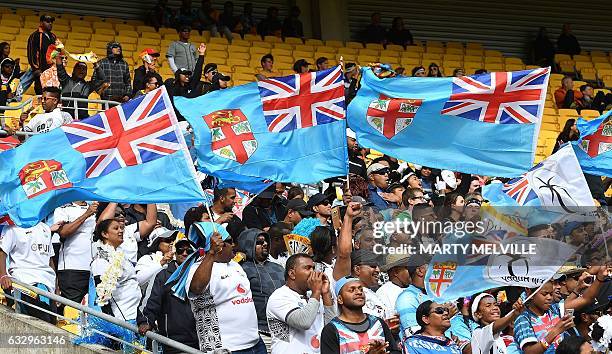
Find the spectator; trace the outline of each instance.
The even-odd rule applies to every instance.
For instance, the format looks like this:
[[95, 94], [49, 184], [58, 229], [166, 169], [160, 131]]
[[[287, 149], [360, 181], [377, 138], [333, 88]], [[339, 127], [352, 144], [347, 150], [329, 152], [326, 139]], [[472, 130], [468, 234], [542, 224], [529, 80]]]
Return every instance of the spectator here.
[[6, 58], [9, 58], [10, 56], [10, 44], [7, 42], [0, 42], [0, 61]]
[[178, 10], [176, 16], [175, 22], [177, 26], [192, 26], [198, 18], [198, 14], [192, 7], [192, 0], [181, 0], [181, 6]]
[[87, 203], [82, 201], [76, 201], [58, 208], [54, 210], [53, 218], [54, 222], [62, 224], [58, 231], [61, 242], [57, 267], [57, 282], [61, 295], [66, 298], [75, 302], [80, 303], [87, 292], [90, 274], [90, 266], [92, 259], [92, 236], [96, 225], [95, 216], [98, 206], [98, 202]]
[[610, 109], [612, 106], [612, 93], [604, 94], [602, 90], [596, 94], [594, 94], [593, 86], [586, 84], [580, 86], [580, 92], [583, 96], [576, 101], [576, 108], [579, 114], [582, 109], [590, 109], [595, 110], [602, 114], [604, 110]]
[[[132, 94], [131, 82], [129, 65], [127, 63], [123, 58], [121, 44], [117, 42], [110, 42], [107, 46], [107, 57], [99, 61], [100, 69], [100, 73], [104, 75], [103, 79], [109, 83], [109, 87], [101, 94], [101, 98], [105, 100], [112, 100], [120, 102], [127, 102], [130, 98]], [[95, 82], [100, 80], [96, 74], [99, 71], [95, 71], [92, 80]]]
[[364, 160], [360, 156], [359, 151], [359, 147], [356, 140], [356, 133], [349, 128], [346, 130], [348, 151], [349, 165], [349, 170], [350, 174], [357, 175], [367, 179], [367, 175], [366, 173], [367, 169]]
[[340, 314], [324, 327], [321, 334], [321, 353], [348, 353], [350, 349], [346, 349], [347, 343], [354, 343], [354, 338], [359, 338], [360, 350], [369, 353], [386, 353], [401, 354], [392, 334], [385, 321], [372, 315], [364, 313], [363, 309], [366, 302], [365, 288], [359, 279], [346, 277], [336, 283], [335, 291], [338, 299], [338, 306]]
[[[173, 283], [166, 285], [167, 281], [179, 266], [183, 264], [189, 255], [194, 252], [195, 245], [187, 239], [181, 239], [176, 242], [174, 246], [176, 250], [175, 254], [176, 260], [172, 260], [168, 263], [166, 268], [158, 272], [147, 288], [141, 303], [137, 321], [140, 335], [144, 335], [147, 331], [155, 329], [159, 334], [194, 348], [199, 348], [195, 319], [188, 299], [181, 299], [172, 293], [171, 287]], [[176, 349], [163, 346], [163, 352], [167, 354], [180, 353]]]
[[[143, 221], [147, 219], [147, 204], [132, 204], [127, 208], [125, 209], [126, 217], [126, 225], [134, 224]], [[156, 228], [163, 227], [167, 229], [175, 229], [170, 222], [169, 217], [164, 213], [158, 210], [156, 213], [157, 218], [156, 223], [154, 226], [155, 230]], [[141, 241], [138, 242], [138, 252], [137, 259], [147, 254], [151, 253], [150, 246], [150, 241], [145, 238]]]
[[[230, 229], [234, 228], [239, 229], [236, 235], [237, 236], [243, 231], [244, 227], [240, 218], [233, 213], [233, 209], [236, 197], [236, 190], [233, 188], [214, 189], [213, 205], [210, 208], [213, 214], [212, 219], [217, 223], [223, 225], [226, 229]], [[238, 226], [231, 226], [236, 225]]]
[[555, 352], [557, 354], [589, 354], [594, 353], [593, 347], [589, 341], [586, 337], [578, 336], [569, 336], [562, 340]]
[[0, 106], [6, 106], [8, 101], [9, 102], [14, 99], [20, 94], [20, 89], [18, 85], [19, 80], [18, 80], [21, 75], [18, 66], [18, 62], [8, 57], [4, 57], [6, 58], [0, 59]]
[[436, 352], [443, 353], [459, 353], [466, 348], [467, 342], [462, 343], [458, 343], [446, 337], [445, 333], [451, 326], [450, 321], [451, 315], [448, 308], [440, 304], [435, 303], [430, 300], [427, 300], [419, 305], [416, 312], [416, 320], [421, 329], [417, 333], [406, 338], [403, 345], [404, 352], [410, 354], [424, 354], [430, 352], [432, 347], [436, 348]]
[[213, 8], [211, 0], [201, 0], [201, 6], [197, 14], [198, 24], [198, 28], [200, 32], [205, 31], [210, 31], [212, 37], [217, 37], [219, 34], [218, 29], [219, 19], [219, 15], [218, 11]]
[[474, 320], [479, 326], [473, 330], [471, 337], [471, 354], [487, 353], [492, 350], [495, 354], [506, 350], [506, 345], [503, 340], [499, 337], [501, 332], [511, 325], [517, 317], [524, 309], [522, 300], [518, 299], [513, 306], [513, 311], [502, 317], [500, 315], [500, 308], [496, 299], [493, 295], [486, 293], [482, 293], [474, 297], [470, 305], [470, 312]]
[[565, 124], [564, 127], [557, 137], [552, 153], [553, 154], [565, 143], [578, 140], [580, 133], [577, 128], [575, 119], [568, 119]]
[[324, 57], [318, 57], [315, 62], [317, 70], [317, 71], [326, 70], [330, 67], [329, 66], [328, 58]]
[[200, 84], [202, 84], [202, 94], [205, 94], [213, 91], [213, 85], [212, 80], [213, 82], [213, 77], [218, 71], [217, 64], [215, 63], [209, 63], [204, 66], [204, 81]]
[[[16, 226], [5, 226], [0, 232], [0, 283], [3, 290], [7, 292], [12, 289], [12, 296], [23, 301], [27, 304], [37, 306], [48, 311], [55, 312], [55, 302], [43, 296], [31, 297], [30, 293], [13, 288], [12, 279], [43, 289], [52, 293], [55, 291], [56, 278], [51, 259], [54, 255], [52, 243], [52, 233], [57, 231], [60, 225], [55, 223], [52, 227], [40, 222], [29, 229]], [[56, 317], [33, 307], [16, 302], [16, 312], [32, 316], [53, 324], [56, 322]], [[9, 267], [7, 272], [7, 263]]]
[[395, 71], [397, 75], [397, 76], [401, 77], [405, 77], [405, 68], [403, 67], [397, 67], [395, 70]]
[[313, 216], [315, 214], [307, 209], [307, 203], [302, 199], [297, 198], [289, 200], [286, 207], [287, 211], [286, 215], [283, 221], [294, 226], [296, 225], [304, 218]]
[[305, 59], [299, 59], [294, 63], [293, 68], [294, 72], [298, 74], [306, 73], [310, 71], [309, 66], [312, 63], [308, 63]]
[[222, 73], [218, 72], [217, 71], [212, 78], [212, 83], [211, 92], [214, 91], [227, 89], [229, 87], [229, 83], [231, 79], [231, 77]]
[[287, 253], [287, 249], [286, 245], [284, 241], [284, 235], [290, 234], [294, 225], [284, 222], [278, 222], [271, 226], [268, 232], [270, 239], [269, 255], [268, 260], [278, 264], [285, 268], [286, 261], [288, 257]]
[[127, 257], [117, 258], [121, 256], [119, 249], [124, 241], [124, 231], [121, 227], [120, 223], [113, 219], [106, 219], [99, 222], [94, 233], [94, 254], [93, 261], [91, 265], [91, 271], [96, 286], [100, 285], [108, 272], [115, 272], [114, 266], [115, 262], [121, 263], [120, 275], [113, 288], [113, 284], [107, 284], [107, 286], [112, 288], [112, 298], [108, 298], [97, 291], [97, 296], [96, 303], [99, 304], [103, 312], [122, 320], [135, 324], [137, 316], [138, 306], [141, 299], [141, 293], [138, 283], [133, 263]]
[[[95, 73], [94, 76], [96, 80], [92, 79], [86, 82], [87, 70], [87, 65], [83, 62], [77, 62], [74, 67], [71, 76], [68, 76], [60, 54], [56, 58], [56, 65], [58, 77], [62, 88], [62, 97], [68, 97], [86, 99], [95, 91], [105, 84], [105, 78], [104, 73], [98, 62], [93, 64]], [[80, 119], [84, 119], [90, 116], [87, 102], [78, 102], [76, 105], [79, 111], [75, 112], [75, 101], [63, 100], [63, 109], [69, 113], [72, 118]]]
[[20, 123], [23, 127], [23, 131], [39, 134], [48, 132], [61, 126], [72, 122], [72, 118], [69, 113], [61, 111], [59, 104], [61, 101], [61, 92], [59, 88], [53, 87], [45, 87], [41, 98], [42, 106], [44, 113], [37, 114], [26, 123], [24, 122], [28, 119], [31, 110], [27, 110], [22, 113], [20, 117]]
[[52, 63], [51, 53], [55, 48], [55, 44], [57, 39], [56, 35], [52, 32], [53, 23], [55, 19], [53, 16], [45, 15], [41, 15], [39, 28], [28, 37], [27, 50], [28, 61], [34, 78], [35, 90], [36, 94], [38, 95], [42, 94], [43, 90], [40, 80], [40, 74], [52, 66], [53, 62]]
[[328, 198], [328, 197], [321, 193], [317, 193], [309, 198], [307, 205], [308, 212], [309, 211], [315, 212], [314, 213], [315, 218], [319, 219], [321, 225], [326, 226], [330, 225], [331, 220], [331, 203]]
[[257, 313], [259, 332], [270, 337], [266, 314], [266, 308], [269, 298], [274, 291], [284, 285], [284, 268], [280, 265], [269, 260], [269, 255], [270, 235], [258, 229], [247, 229], [240, 234], [238, 243], [239, 249], [243, 251], [246, 255], [246, 260], [241, 265], [249, 280], [253, 295], [253, 299]]
[[410, 45], [414, 44], [412, 35], [409, 29], [405, 29], [403, 19], [400, 17], [395, 17], [393, 20], [391, 29], [387, 32], [387, 38], [390, 43], [403, 46], [405, 48]]
[[408, 256], [400, 254], [395, 255], [389, 254], [384, 265], [381, 270], [387, 273], [389, 280], [381, 286], [376, 291], [377, 296], [388, 310], [395, 312], [395, 306], [397, 299], [402, 292], [410, 285], [411, 281], [410, 273], [408, 269]]
[[554, 95], [555, 101], [558, 108], [576, 108], [576, 101], [582, 98], [582, 93], [578, 91], [573, 90], [573, 79], [569, 76], [565, 76], [561, 82], [561, 87], [554, 91]]
[[[320, 336], [323, 326], [331, 320], [335, 315], [332, 296], [330, 292], [330, 282], [323, 273], [315, 271], [314, 262], [310, 256], [298, 253], [291, 256], [287, 261], [285, 271], [286, 283], [272, 294], [269, 299], [266, 311], [270, 330], [272, 334], [272, 354], [278, 354], [291, 352], [300, 353], [314, 353], [319, 351]], [[320, 309], [322, 301], [324, 308], [324, 314]]]
[[422, 255], [418, 254], [413, 256], [409, 259], [408, 268], [411, 279], [411, 283], [398, 297], [396, 304], [396, 309], [400, 317], [401, 331], [405, 336], [415, 334], [419, 328], [417, 318], [417, 308], [421, 304], [429, 299], [425, 289], [424, 279], [428, 268], [428, 260]]
[[203, 234], [200, 227], [196, 231], [200, 239], [210, 239], [210, 249], [200, 261], [196, 263], [190, 268], [186, 282], [186, 286], [194, 315], [200, 350], [207, 352], [222, 348], [228, 349], [233, 352], [240, 352], [258, 354], [266, 353], [265, 346], [258, 333], [258, 320], [249, 281], [247, 281], [247, 275], [239, 264], [232, 260], [234, 242], [232, 238], [224, 229], [219, 229], [209, 237]]
[[274, 63], [274, 59], [272, 54], [267, 54], [262, 57], [260, 62], [261, 66], [261, 70], [260, 68], [255, 75], [257, 79], [261, 81], [271, 77], [275, 77], [282, 76], [281, 72], [274, 71], [273, 67]]
[[439, 67], [436, 63], [430, 63], [429, 67], [428, 68], [428, 72], [427, 77], [443, 77], [443, 75]]
[[198, 53], [194, 44], [189, 42], [191, 27], [187, 25], [184, 25], [178, 28], [179, 40], [173, 42], [169, 45], [167, 53], [168, 63], [173, 73], [180, 69], [184, 69], [189, 72], [191, 72], [195, 70], [197, 59], [198, 61]]
[[152, 232], [148, 242], [150, 253], [144, 255], [139, 258], [135, 267], [136, 277], [144, 294], [150, 283], [155, 277], [157, 273], [165, 269], [174, 258], [174, 252], [173, 245], [178, 235], [178, 230], [169, 230], [163, 227], [159, 227]]
[[379, 12], [374, 12], [371, 16], [371, 20], [370, 24], [366, 27], [364, 31], [363, 36], [365, 43], [377, 43], [384, 44], [386, 41], [386, 30], [381, 24], [381, 16]]
[[426, 203], [424, 191], [420, 188], [412, 187], [408, 187], [402, 195], [402, 204], [411, 215], [413, 209], [415, 205], [419, 204]]
[[234, 16], [234, 5], [232, 1], [226, 1], [224, 4], [224, 9], [223, 13], [219, 16], [219, 20], [218, 27], [221, 32], [228, 40], [231, 44], [233, 37], [232, 32], [234, 32], [239, 22], [239, 18], [236, 16]]
[[599, 317], [603, 316], [605, 311], [609, 308], [609, 301], [600, 303], [596, 300], [595, 302], [582, 309], [578, 311], [574, 314], [574, 320], [576, 325], [576, 329], [579, 335], [580, 336], [589, 340], [593, 339], [589, 335], [591, 326], [596, 323]]
[[462, 68], [456, 68], [455, 70], [454, 68], [453, 75], [451, 76], [456, 77], [461, 77], [465, 75], [464, 69]]
[[[195, 68], [193, 72], [185, 68], [180, 68], [176, 70], [174, 79], [167, 79], [164, 84], [172, 100], [175, 97], [179, 97], [193, 98], [199, 96], [201, 91], [198, 90], [204, 61], [204, 57], [206, 50], [206, 45], [202, 42], [198, 48], [198, 52], [199, 56], [196, 63]], [[179, 121], [184, 121], [185, 119], [175, 107], [176, 114]]]
[[564, 54], [568, 54], [572, 56], [575, 55], [580, 54], [581, 50], [579, 42], [573, 34], [571, 28], [571, 24], [567, 23], [562, 26], [562, 32], [558, 38], [557, 43], [557, 53]]
[[280, 20], [278, 19], [278, 15], [279, 11], [277, 7], [268, 7], [266, 17], [262, 20], [260, 22], [257, 27], [257, 32], [260, 36], [264, 37], [269, 35], [272, 36], [276, 36], [280, 37], [282, 32], [283, 27]]
[[253, 12], [252, 3], [248, 2], [243, 4], [243, 14], [239, 18], [239, 22], [240, 32], [242, 35], [247, 34], [255, 34], [257, 27], [255, 20], [252, 13]]
[[163, 82], [158, 80], [158, 74], [153, 72], [147, 72], [149, 73], [145, 74], [144, 81], [144, 89], [142, 90], [137, 91], [134, 97], [138, 97], [146, 94], [158, 88], [162, 85]]
[[160, 55], [155, 49], [149, 48], [145, 48], [140, 54], [143, 64], [134, 70], [133, 90], [132, 95], [133, 97], [139, 91], [147, 89], [145, 78], [148, 73], [150, 73], [157, 78], [157, 82], [158, 82], [160, 86], [163, 81], [162, 77], [157, 73], [157, 69], [158, 59]]
[[196, 222], [211, 221], [206, 205], [201, 205], [189, 208], [185, 214], [184, 219], [185, 235], [189, 235], [190, 227]]
[[345, 66], [344, 78], [345, 96], [346, 105], [348, 105], [357, 94], [357, 92], [360, 86], [359, 79], [359, 69], [355, 63], [347, 63]]
[[424, 77], [426, 76], [426, 72], [424, 67], [422, 66], [417, 66], [412, 69], [411, 74], [412, 77]]
[[301, 11], [298, 6], [293, 6], [290, 10], [289, 15], [285, 19], [282, 28], [282, 37], [285, 38], [287, 37], [304, 38], [303, 25], [299, 18]]
[[279, 220], [279, 215], [273, 207], [272, 202], [274, 196], [273, 185], [262, 192], [248, 205], [243, 209], [243, 217], [244, 223], [247, 228], [255, 228], [267, 231], [270, 226]]
[[301, 187], [297, 186], [291, 186], [288, 190], [287, 194], [287, 198], [288, 200], [297, 199], [304, 199], [304, 192]]
[[386, 192], [389, 185], [389, 173], [390, 171], [388, 167], [380, 163], [372, 163], [367, 170], [368, 179], [369, 183], [368, 187], [369, 191], [369, 201], [373, 203], [374, 207], [381, 211], [390, 208], [397, 209], [397, 199], [391, 194]]
[[454, 192], [447, 195], [444, 201], [444, 205], [442, 222], [449, 222], [454, 223], [460, 221], [465, 207], [465, 201], [462, 195], [458, 193]]
[[532, 59], [534, 64], [542, 67], [553, 66], [554, 64], [555, 47], [551, 40], [549, 39], [547, 31], [545, 27], [540, 27], [536, 38], [533, 44], [532, 51]]
[[171, 8], [167, 5], [168, 1], [166, 0], [158, 0], [156, 5], [150, 11], [146, 19], [145, 23], [154, 27], [158, 31], [160, 27], [171, 27], [174, 18], [174, 14]]
[[378, 297], [374, 291], [378, 286], [378, 282], [380, 274], [380, 270], [379, 266], [380, 262], [380, 256], [366, 249], [360, 249], [352, 252], [351, 255], [351, 276], [357, 278], [362, 282], [364, 294], [366, 299], [364, 310], [365, 313], [382, 318], [387, 318], [385, 312], [390, 310], [384, 304], [382, 300]]

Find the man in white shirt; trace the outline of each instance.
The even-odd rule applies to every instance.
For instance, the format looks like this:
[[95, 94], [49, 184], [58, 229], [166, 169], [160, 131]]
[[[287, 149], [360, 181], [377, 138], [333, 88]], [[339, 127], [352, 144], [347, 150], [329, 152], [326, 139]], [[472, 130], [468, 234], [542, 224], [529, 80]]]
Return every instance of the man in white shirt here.
[[330, 282], [322, 272], [316, 272], [312, 258], [308, 255], [300, 253], [290, 256], [286, 263], [285, 274], [286, 284], [273, 292], [268, 301], [266, 312], [270, 331], [272, 335], [272, 354], [291, 353], [320, 353], [320, 334], [323, 326], [331, 320], [336, 314], [330, 288]]
[[87, 292], [88, 288], [90, 273], [90, 267], [93, 255], [92, 245], [93, 241], [93, 233], [96, 225], [95, 216], [99, 202], [94, 202], [89, 205], [85, 202], [81, 201], [76, 201], [58, 208], [54, 210], [53, 219], [55, 223], [62, 223], [58, 231], [61, 241], [61, 245], [57, 267], [58, 285], [62, 296], [75, 302], [80, 303]]
[[28, 111], [23, 112], [20, 117], [20, 124], [23, 124], [23, 131], [39, 134], [46, 133], [63, 125], [71, 123], [73, 119], [68, 112], [64, 112], [58, 107], [61, 102], [61, 90], [56, 87], [45, 87], [41, 97], [41, 102], [44, 112], [33, 117], [26, 123], [29, 113]]
[[186, 283], [189, 298], [196, 323], [196, 330], [201, 351], [208, 352], [223, 348], [228, 349], [233, 353], [267, 354], [265, 345], [258, 332], [257, 316], [248, 278], [241, 266], [233, 260], [233, 240], [225, 230], [219, 230], [210, 237], [210, 249], [201, 260], [190, 268]]
[[381, 268], [381, 270], [387, 273], [389, 280], [380, 287], [376, 292], [376, 294], [388, 309], [394, 309], [397, 298], [404, 289], [410, 285], [411, 281], [410, 274], [408, 270], [408, 256], [403, 254], [391, 254], [387, 256], [386, 263]]
[[[54, 303], [47, 298], [39, 296], [31, 291], [12, 283], [11, 278], [37, 287], [53, 293], [55, 289], [55, 275], [52, 265], [51, 258], [54, 254], [51, 238], [51, 231], [57, 231], [59, 224], [54, 224], [51, 229], [47, 224], [41, 222], [30, 228], [23, 228], [16, 226], [5, 226], [0, 233], [0, 284], [5, 291], [14, 289], [13, 296], [26, 302], [50, 311], [55, 311]], [[17, 302], [16, 307], [17, 312], [33, 316], [50, 323], [56, 323], [55, 317], [37, 309]], [[7, 256], [9, 266], [8, 273], [6, 268]]]

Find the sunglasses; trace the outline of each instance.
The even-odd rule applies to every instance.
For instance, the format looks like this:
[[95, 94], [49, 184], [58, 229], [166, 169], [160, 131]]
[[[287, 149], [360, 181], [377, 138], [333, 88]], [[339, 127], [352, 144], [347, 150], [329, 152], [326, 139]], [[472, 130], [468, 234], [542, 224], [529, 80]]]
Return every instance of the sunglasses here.
[[391, 173], [389, 172], [391, 171], [387, 168], [382, 169], [377, 171], [372, 172], [375, 174], [383, 175]]
[[190, 254], [193, 253], [193, 249], [189, 247], [186, 247], [182, 248], [178, 248], [176, 252], [176, 254], [182, 255], [184, 253]]
[[267, 243], [266, 242], [265, 240], [257, 240], [255, 243], [255, 245], [259, 245], [260, 246], [265, 244], [263, 243]]
[[317, 205], [321, 205], [326, 206], [331, 205], [331, 202], [327, 200], [326, 200], [322, 202]]
[[449, 313], [449, 309], [444, 307], [442, 307], [440, 306], [433, 309], [430, 313], [430, 314], [434, 313], [440, 315], [444, 314], [445, 313]]

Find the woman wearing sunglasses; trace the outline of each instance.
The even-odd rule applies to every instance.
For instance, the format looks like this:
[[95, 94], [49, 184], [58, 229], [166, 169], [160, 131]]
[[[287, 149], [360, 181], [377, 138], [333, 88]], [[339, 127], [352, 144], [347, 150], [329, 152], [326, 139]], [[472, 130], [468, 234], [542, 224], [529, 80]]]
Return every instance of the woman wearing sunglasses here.
[[404, 352], [410, 354], [466, 354], [470, 353], [470, 347], [468, 342], [458, 343], [456, 341], [445, 336], [445, 332], [451, 327], [449, 310], [446, 306], [427, 300], [419, 305], [416, 312], [416, 319], [421, 328], [415, 335], [405, 338], [403, 344]]
[[[195, 249], [194, 243], [184, 238], [177, 241], [174, 246], [175, 259], [168, 262], [165, 269], [160, 270], [146, 288], [137, 318], [137, 322], [141, 335], [150, 330], [155, 330], [162, 335], [197, 349], [199, 347], [195, 321], [188, 297], [183, 300], [173, 295], [172, 288], [173, 283], [165, 285], [167, 280]], [[164, 348], [164, 353], [179, 353], [174, 348]]]

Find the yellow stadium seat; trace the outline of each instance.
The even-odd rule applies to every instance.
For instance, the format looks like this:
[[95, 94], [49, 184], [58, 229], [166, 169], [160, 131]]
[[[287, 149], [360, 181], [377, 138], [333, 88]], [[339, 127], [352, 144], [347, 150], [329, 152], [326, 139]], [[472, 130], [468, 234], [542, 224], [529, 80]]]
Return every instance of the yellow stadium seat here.
[[285, 43], [290, 44], [298, 45], [299, 44], [303, 44], [303, 42], [301, 38], [291, 37], [286, 37], [284, 41]]
[[122, 33], [126, 31], [134, 31], [135, 33], [135, 28], [134, 26], [122, 23], [118, 23], [116, 24], [115, 25], [115, 29], [118, 33]]
[[366, 43], [364, 48], [376, 50], [379, 51], [384, 49], [383, 45], [378, 43]]
[[593, 56], [591, 59], [591, 60], [594, 64], [597, 63], [608, 63], [608, 57], [604, 56], [598, 57], [600, 56]]
[[391, 50], [387, 49], [380, 52], [381, 57], [382, 56], [389, 57], [399, 57], [400, 53], [399, 51]]
[[389, 44], [386, 46], [386, 50], [389, 50], [401, 52], [405, 50], [404, 49], [402, 46], [393, 44]]
[[426, 43], [426, 47], [436, 47], [443, 48], [444, 46], [444, 45], [441, 41], [427, 40]]
[[442, 57], [442, 55], [440, 54], [428, 53], [424, 53], [422, 57], [422, 62], [440, 62]]
[[145, 26], [141, 25], [136, 27], [136, 31], [140, 33], [151, 32], [157, 33], [154, 27], [150, 26]]
[[[315, 46], [311, 45], [310, 45], [299, 44], [294, 46], [294, 50], [303, 51], [314, 52], [315, 50]], [[332, 53], [336, 52], [335, 51], [332, 47], [331, 52]]]
[[264, 42], [273, 43], [282, 42], [282, 39], [280, 37], [274, 36], [264, 36]]
[[463, 57], [462, 55], [454, 54], [445, 54], [443, 57], [443, 61], [463, 61]]
[[304, 44], [308, 45], [317, 46], [325, 46], [323, 45], [334, 47], [342, 47], [343, 43], [340, 41], [325, 41], [325, 45], [322, 40], [316, 39], [306, 39], [304, 43]]
[[498, 72], [505, 71], [505, 68], [503, 64], [501, 63], [485, 63], [485, 65], [484, 67], [487, 71], [492, 72]]
[[397, 65], [401, 62], [400, 61], [398, 57], [386, 57], [381, 56], [379, 59], [379, 62], [388, 64]]
[[212, 37], [209, 39], [209, 43], [221, 44], [225, 44], [226, 45], [229, 43], [227, 39], [223, 37]]
[[421, 65], [420, 64], [420, 60], [417, 58], [409, 58], [403, 57], [401, 58], [400, 59], [400, 64], [408, 69], [412, 69], [413, 67]]
[[345, 43], [347, 48], [352, 48], [359, 49], [363, 48], [363, 44], [359, 42], [350, 41]]
[[573, 87], [576, 91], [577, 90], [581, 87], [580, 86], [587, 84], [585, 81], [576, 80], [574, 81], [573, 82]]
[[20, 21], [2, 19], [1, 21], [0, 19], [0, 27], [13, 28], [21, 28], [22, 25]]
[[[272, 55], [276, 57], [277, 56], [292, 56], [292, 51], [291, 49], [287, 49], [273, 48], [271, 51]], [[297, 56], [304, 56], [304, 54], [297, 54]], [[303, 53], [301, 52], [297, 51], [299, 52], [297, 53]]]
[[122, 50], [128, 52], [132, 52], [138, 49], [135, 43], [129, 43], [121, 42]]
[[597, 118], [601, 115], [598, 111], [585, 109], [580, 112], [580, 116], [587, 120], [591, 120], [592, 119]]
[[594, 50], [590, 52], [591, 57], [605, 57], [607, 56], [606, 52], [601, 51], [597, 50]]
[[248, 66], [235, 66], [233, 67], [235, 75], [236, 74], [246, 74], [253, 75], [254, 71], [253, 68], [252, 68]]
[[237, 38], [233, 39], [231, 45], [235, 46], [246, 47], [248, 48], [249, 47], [252, 45], [251, 41], [240, 39], [238, 38], [236, 39]]
[[137, 44], [140, 48], [140, 46], [144, 47], [151, 46], [158, 46], [160, 45], [160, 41], [159, 39], [147, 38], [140, 38], [137, 40]]
[[523, 64], [506, 64], [505, 66], [505, 70], [508, 71], [518, 71], [525, 70], [525, 65]]
[[487, 57], [503, 57], [501, 51], [495, 50], [485, 50], [484, 54], [486, 58]]
[[227, 50], [230, 55], [233, 55], [237, 53], [249, 53], [250, 46], [246, 46], [236, 45], [232, 44], [227, 47]]
[[232, 58], [227, 60], [227, 65], [235, 67], [234, 66], [238, 67], [242, 66], [243, 67], [248, 65], [249, 61], [248, 59], [244, 59]]
[[572, 59], [570, 55], [566, 54], [555, 54], [554, 58], [555, 62], [560, 63], [558, 62], [565, 61], [571, 61]]
[[463, 65], [462, 62], [458, 61], [443, 61], [442, 66], [453, 70], [457, 68], [462, 68]]
[[579, 116], [576, 110], [574, 109], [559, 109], [558, 112], [560, 117], [569, 118], [575, 118], [578, 116]]
[[483, 45], [480, 43], [479, 43], [470, 42], [466, 43], [466, 49], [483, 49]]
[[484, 51], [479, 49], [466, 49], [465, 54], [465, 56], [475, 56], [480, 58], [481, 61], [484, 55]]
[[464, 49], [462, 48], [446, 48], [445, 51], [446, 54], [463, 55], [464, 53]]
[[248, 49], [252, 59], [253, 59], [257, 58], [258, 60], [264, 55], [270, 53], [270, 49], [267, 48], [253, 47], [248, 48]]
[[271, 49], [272, 47], [272, 43], [260, 41], [256, 42], [252, 42], [252, 46], [255, 47], [267, 48]]
[[294, 62], [294, 57], [290, 56], [282, 55], [278, 55], [274, 56], [274, 62], [277, 63], [289, 63], [293, 64]]
[[443, 54], [445, 51], [446, 50], [442, 47], [432, 47], [428, 46], [427, 48], [426, 46], [426, 53], [430, 53]]
[[148, 38], [155, 39], [159, 41], [161, 38], [161, 36], [156, 32], [142, 32], [141, 35], [142, 38]]
[[294, 49], [294, 45], [288, 43], [278, 42], [277, 43], [273, 43], [273, 48], [282, 49], [291, 51]]
[[541, 126], [541, 129], [551, 130], [553, 131], [557, 131], [559, 130], [559, 126], [558, 123], [554, 122], [543, 122]]
[[594, 63], [594, 67], [599, 70], [602, 69], [612, 69], [612, 64], [608, 62], [604, 62], [606, 63]]
[[[249, 53], [238, 52], [234, 52], [229, 55], [230, 60], [236, 59], [250, 61], [251, 57]], [[228, 65], [232, 65], [230, 64], [228, 62]]]
[[524, 65], [522, 59], [515, 57], [507, 57], [509, 58], [504, 58], [505, 65], [506, 64], [515, 64]]
[[377, 56], [380, 54], [380, 50], [378, 49], [377, 49], [362, 48], [358, 49], [358, 54], [361, 55]]
[[591, 67], [585, 67], [581, 69], [580, 70], [580, 74], [583, 80], [589, 81], [593, 81], [597, 80], [596, 73], [595, 69]]
[[569, 73], [573, 73], [575, 69], [574, 66], [574, 62], [572, 61], [563, 61], [559, 62], [559, 65], [561, 72]]
[[254, 34], [245, 34], [244, 36], [244, 40], [251, 41], [260, 41], [262, 40], [261, 36]]
[[494, 57], [485, 57], [484, 60], [485, 64], [492, 64], [494, 63], [499, 64], [503, 63], [503, 57], [498, 57], [492, 56]]
[[421, 56], [422, 58], [422, 53], [414, 51], [404, 51], [406, 52], [401, 52], [400, 55], [403, 58], [415, 58], [420, 60]]

